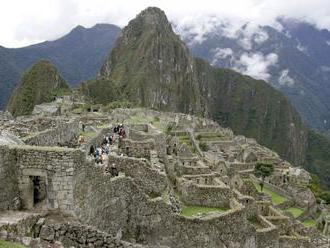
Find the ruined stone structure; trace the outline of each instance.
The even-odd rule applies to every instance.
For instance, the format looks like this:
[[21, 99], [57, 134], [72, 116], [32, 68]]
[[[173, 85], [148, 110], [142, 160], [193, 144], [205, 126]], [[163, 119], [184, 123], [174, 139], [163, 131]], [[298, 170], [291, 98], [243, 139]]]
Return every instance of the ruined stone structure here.
[[[9, 240], [17, 240], [31, 247], [37, 247], [56, 244], [60, 247], [175, 247], [265, 248], [296, 247], [302, 248], [327, 247], [327, 238], [315, 227], [306, 227], [299, 220], [313, 216], [312, 206], [317, 207], [314, 197], [307, 197], [307, 204], [300, 205], [294, 195], [297, 186], [308, 183], [308, 174], [299, 181], [283, 181], [283, 174], [279, 173], [285, 169], [295, 172], [291, 165], [281, 160], [277, 154], [249, 139], [242, 136], [234, 136], [231, 130], [222, 128], [213, 121], [183, 114], [165, 113], [142, 109], [116, 109], [110, 114], [91, 114], [81, 117], [73, 115], [70, 121], [64, 120], [50, 121], [49, 117], [42, 119], [38, 117], [17, 120], [15, 129], [4, 124], [3, 127], [23, 138], [24, 145], [3, 144], [0, 148], [0, 236]], [[272, 161], [276, 168], [276, 173], [266, 181], [266, 185], [287, 199], [280, 205], [270, 201], [270, 196], [265, 193], [259, 193], [254, 185], [258, 183], [258, 179], [252, 176], [255, 164], [264, 160]], [[104, 136], [112, 135], [113, 127], [119, 123], [123, 123], [127, 135], [123, 139], [114, 134], [115, 142], [102, 164], [95, 163], [94, 158], [88, 154], [90, 145], [101, 146]], [[90, 130], [96, 130], [92, 136], [86, 136], [86, 141], [75, 149], [66, 147], [65, 144], [81, 132], [79, 123], [85, 123]], [[28, 122], [35, 123], [43, 122], [50, 123], [48, 128], [34, 130], [29, 134], [31, 127], [22, 132], [20, 126], [23, 122], [26, 129]], [[297, 206], [304, 208], [304, 213], [300, 219], [285, 214], [284, 210], [288, 207]], [[185, 209], [192, 209], [196, 207], [202, 209], [197, 214], [185, 215]], [[109, 172], [108, 168], [117, 168], [119, 176], [114, 176]], [[13, 213], [22, 218], [13, 218]], [[142, 119], [144, 123], [135, 123]]]

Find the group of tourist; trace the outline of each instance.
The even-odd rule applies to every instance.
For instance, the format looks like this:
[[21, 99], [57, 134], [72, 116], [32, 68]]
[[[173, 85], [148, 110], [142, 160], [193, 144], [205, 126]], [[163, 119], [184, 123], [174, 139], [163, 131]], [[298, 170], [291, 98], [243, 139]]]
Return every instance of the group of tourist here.
[[126, 138], [126, 132], [124, 127], [123, 124], [118, 124], [120, 125], [115, 126], [113, 130], [114, 133], [118, 134], [120, 138]]
[[[106, 164], [105, 162], [107, 159], [110, 152], [111, 146], [115, 144], [115, 138], [117, 134], [120, 138], [125, 138], [126, 136], [126, 132], [124, 127], [123, 124], [120, 124], [115, 126], [113, 130], [113, 134], [104, 136], [100, 147], [93, 145], [90, 146], [89, 153], [90, 156], [94, 157], [95, 163], [98, 164]], [[113, 169], [113, 167], [109, 167], [111, 168], [106, 169], [111, 175], [115, 175], [119, 173], [117, 172], [116, 174], [116, 170]]]

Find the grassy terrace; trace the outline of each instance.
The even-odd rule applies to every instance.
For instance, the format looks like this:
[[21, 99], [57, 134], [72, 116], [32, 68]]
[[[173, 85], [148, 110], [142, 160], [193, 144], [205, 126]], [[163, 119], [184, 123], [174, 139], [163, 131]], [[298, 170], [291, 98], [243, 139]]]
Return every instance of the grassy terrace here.
[[304, 211], [305, 210], [298, 208], [292, 207], [287, 209], [283, 210], [286, 211], [287, 211], [291, 213], [292, 213], [295, 218], [299, 217]]
[[80, 135], [81, 135], [87, 140], [94, 138], [97, 134], [97, 132], [91, 131], [87, 131], [83, 132], [80, 132], [79, 136]]
[[[263, 189], [263, 192], [269, 194], [271, 196], [272, 200], [272, 202], [276, 205], [280, 204], [286, 201], [288, 199], [283, 196], [270, 189], [270, 188], [265, 185]], [[260, 191], [261, 193], [261, 188], [258, 181], [253, 181], [253, 182], [255, 186], [259, 193]]]
[[182, 216], [189, 217], [193, 217], [199, 214], [203, 214], [219, 212], [224, 212], [228, 210], [229, 209], [219, 208], [206, 207], [200, 206], [183, 206], [181, 213]]
[[189, 135], [176, 135], [176, 136], [181, 144], [182, 143], [183, 143], [187, 145], [193, 154], [194, 152], [195, 154], [195, 150], [190, 139]]
[[0, 248], [24, 248], [26, 247], [20, 244], [11, 242], [5, 241], [1, 239], [0, 240]]
[[132, 116], [126, 121], [130, 124], [147, 124], [153, 121], [153, 118], [149, 116], [135, 115], [133, 116]]
[[307, 219], [302, 222], [306, 227], [316, 226], [314, 225], [316, 225], [316, 221], [312, 219]]
[[222, 140], [224, 138], [220, 133], [206, 132], [204, 133], [199, 133], [196, 135], [196, 139], [203, 142], [204, 140], [204, 142], [211, 141], [215, 141]]

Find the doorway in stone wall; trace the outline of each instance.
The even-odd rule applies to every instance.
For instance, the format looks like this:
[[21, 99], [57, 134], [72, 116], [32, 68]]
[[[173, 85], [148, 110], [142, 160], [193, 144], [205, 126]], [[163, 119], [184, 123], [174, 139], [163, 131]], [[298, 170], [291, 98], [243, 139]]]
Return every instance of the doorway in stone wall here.
[[44, 205], [47, 196], [46, 189], [46, 178], [41, 176], [30, 176], [30, 180], [32, 181], [33, 195], [33, 207], [40, 207], [43, 203]]

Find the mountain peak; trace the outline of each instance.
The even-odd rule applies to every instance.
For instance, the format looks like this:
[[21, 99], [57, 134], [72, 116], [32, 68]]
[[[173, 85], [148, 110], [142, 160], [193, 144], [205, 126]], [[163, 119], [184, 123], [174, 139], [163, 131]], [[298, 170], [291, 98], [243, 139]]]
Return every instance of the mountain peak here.
[[70, 91], [66, 81], [62, 78], [57, 69], [49, 60], [41, 59], [32, 66], [23, 76], [18, 87], [16, 89], [11, 97], [8, 107], [9, 112], [16, 116], [31, 114], [35, 105], [45, 102], [49, 102], [53, 100], [56, 95], [64, 93]]
[[136, 35], [140, 34], [144, 31], [150, 32], [157, 31], [168, 32], [172, 32], [172, 28], [170, 23], [167, 18], [165, 12], [160, 9], [156, 7], [148, 7], [137, 15], [135, 19], [131, 20], [128, 25], [124, 28], [123, 33], [127, 33]]
[[[193, 73], [194, 64], [194, 60], [186, 46], [174, 32], [164, 12], [158, 8], [151, 7], [144, 10], [124, 28], [114, 47], [100, 71], [100, 76], [114, 82], [116, 87], [121, 94], [121, 99], [127, 99], [141, 106], [146, 106], [161, 109], [173, 109], [177, 111], [193, 113], [200, 111], [200, 100], [197, 95], [198, 85], [195, 77]], [[104, 102], [107, 99], [99, 99]], [[108, 84], [114, 86], [114, 84]]]
[[165, 12], [160, 9], [156, 7], [148, 7], [139, 14], [138, 14], [137, 18], [141, 18], [145, 19], [146, 22], [151, 24], [155, 24], [163, 22], [164, 23], [168, 22]]

